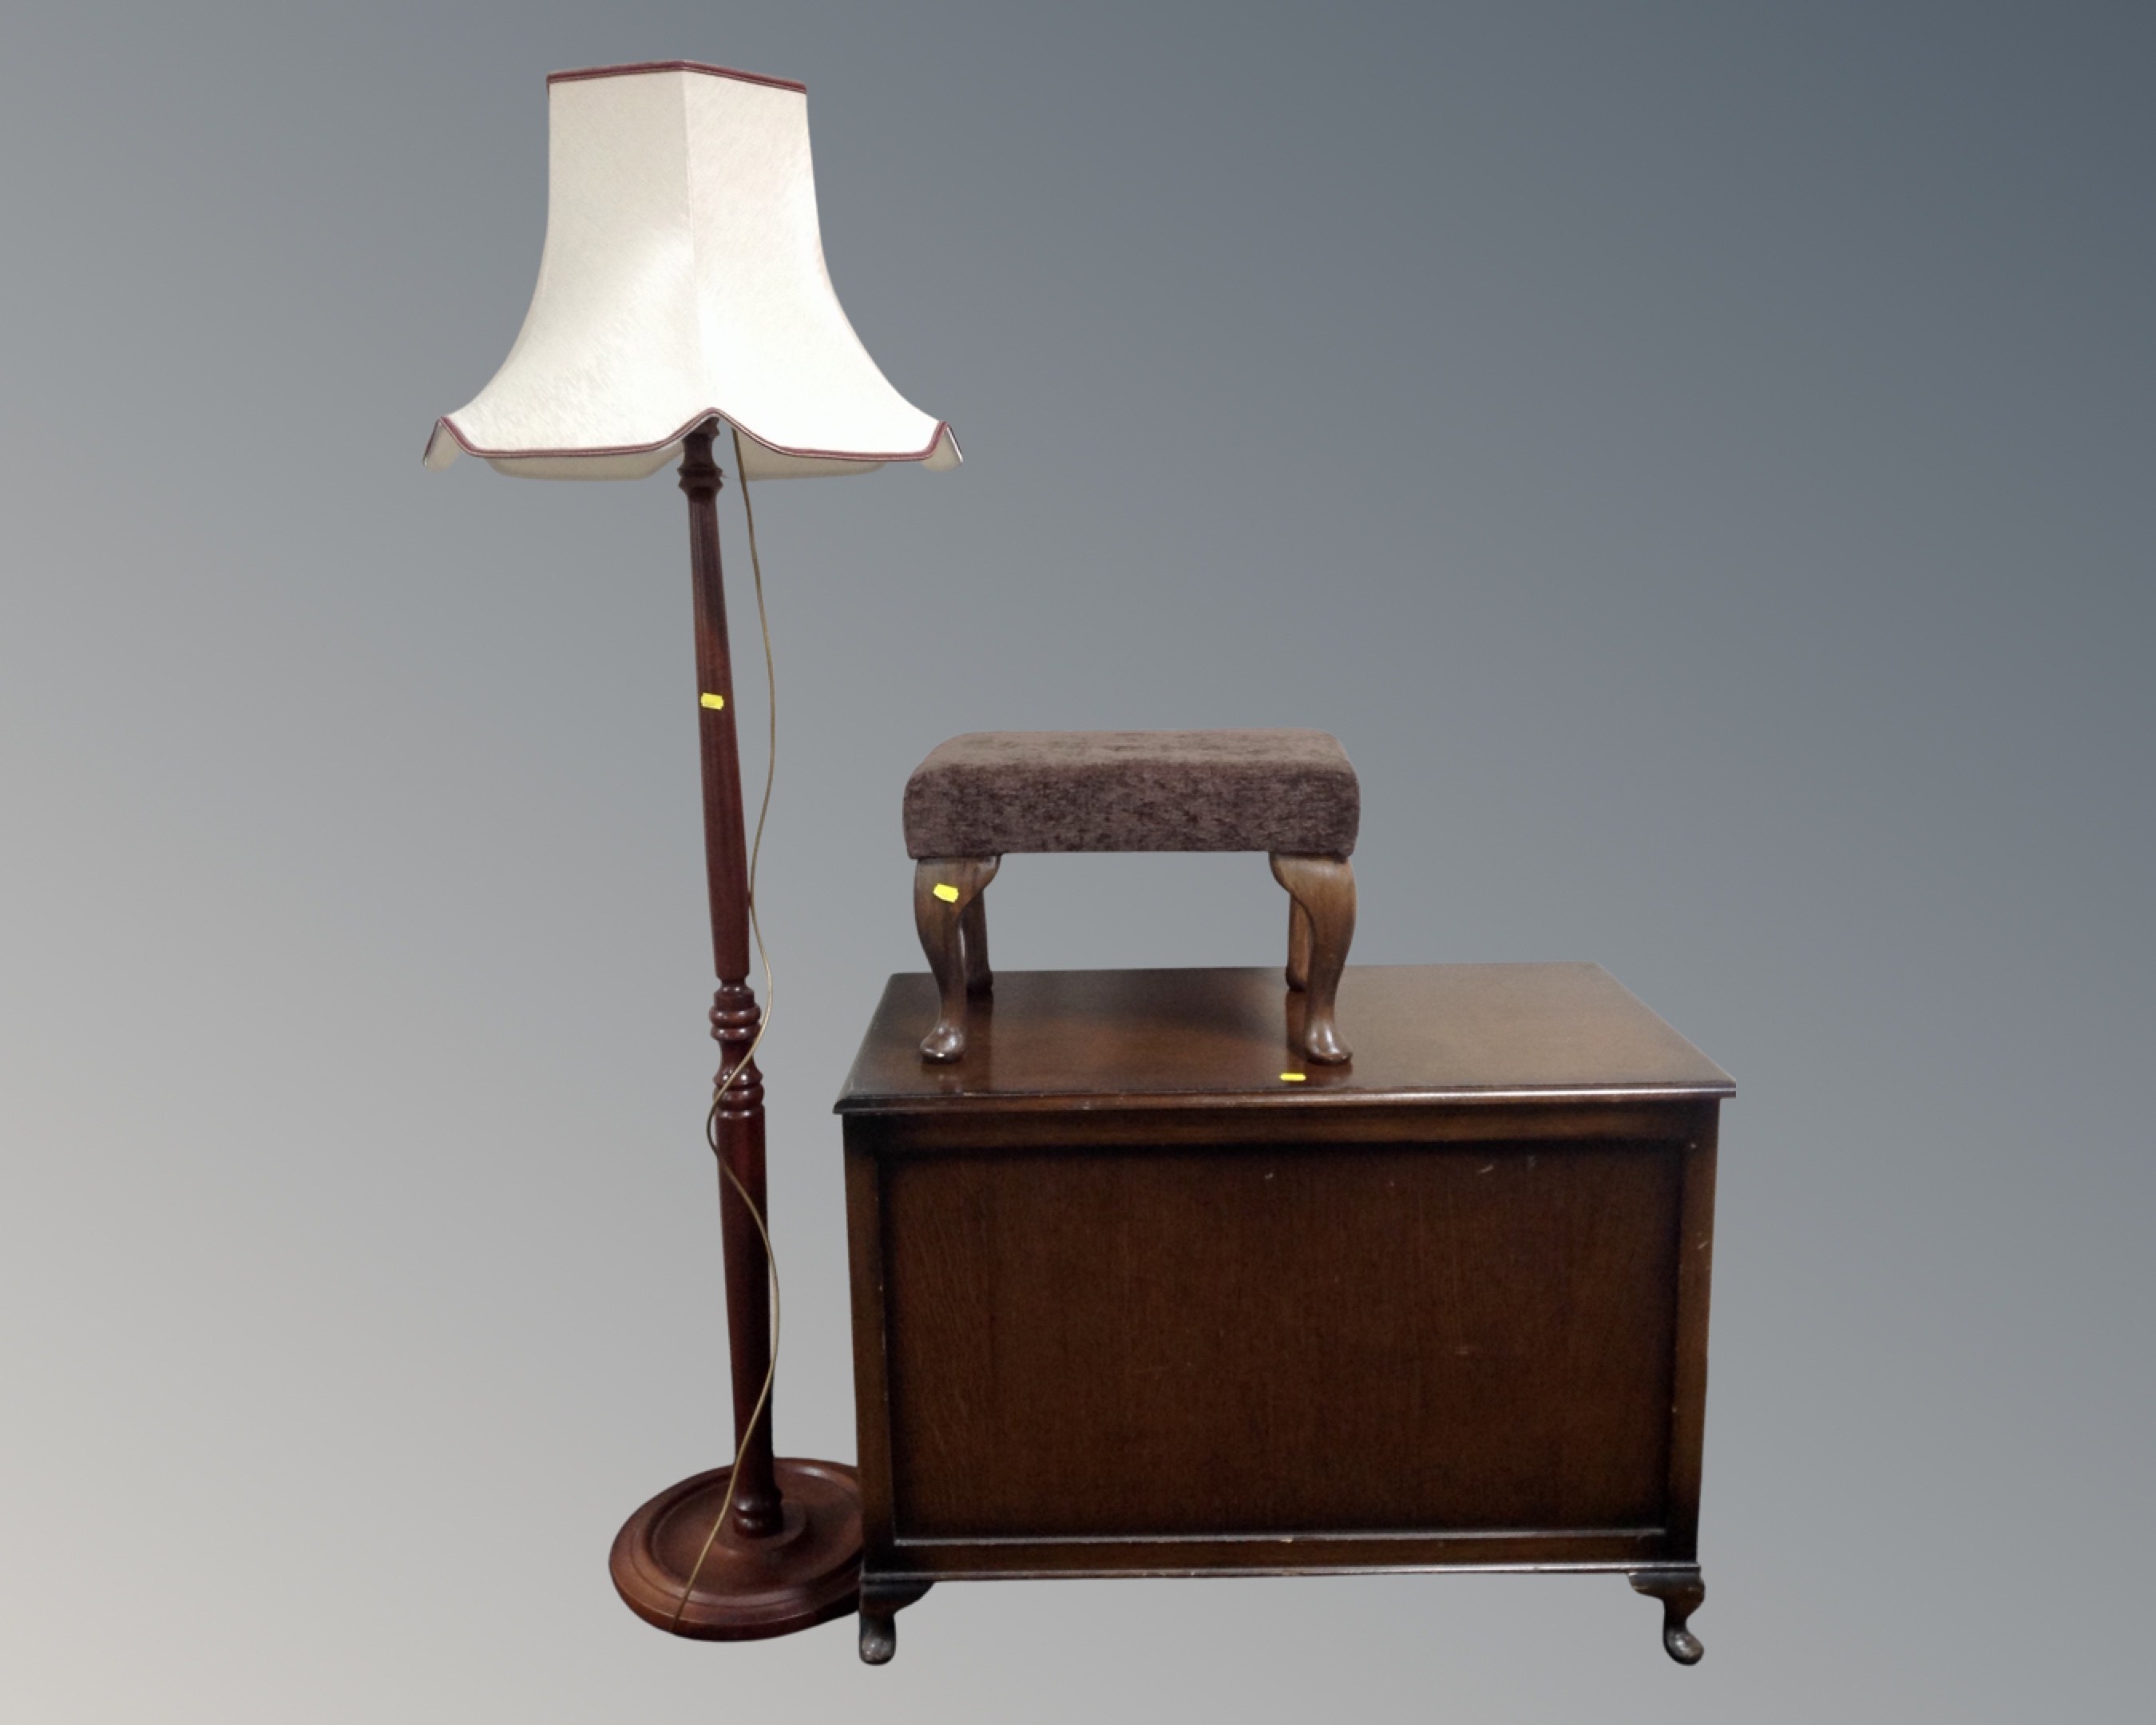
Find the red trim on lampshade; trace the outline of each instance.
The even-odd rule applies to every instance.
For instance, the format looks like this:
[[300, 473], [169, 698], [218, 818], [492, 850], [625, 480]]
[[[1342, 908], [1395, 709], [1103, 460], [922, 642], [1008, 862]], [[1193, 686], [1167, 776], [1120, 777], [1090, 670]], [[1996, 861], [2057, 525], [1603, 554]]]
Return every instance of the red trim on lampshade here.
[[547, 75], [547, 84], [674, 70], [695, 72], [806, 94], [805, 83], [752, 73], [710, 64], [680, 59], [619, 64], [555, 72]]
[[762, 437], [715, 407], [696, 413], [672, 434], [657, 440], [634, 445], [542, 449], [486, 449], [470, 442], [449, 415], [441, 416], [439, 424], [448, 429], [465, 453], [483, 459], [550, 459], [604, 457], [654, 452], [679, 441], [707, 419], [720, 418], [734, 426], [763, 447], [777, 454], [803, 459], [877, 463], [921, 461], [932, 455], [950, 429], [947, 422], [938, 420], [930, 441], [918, 451], [886, 453], [845, 452], [783, 446]]

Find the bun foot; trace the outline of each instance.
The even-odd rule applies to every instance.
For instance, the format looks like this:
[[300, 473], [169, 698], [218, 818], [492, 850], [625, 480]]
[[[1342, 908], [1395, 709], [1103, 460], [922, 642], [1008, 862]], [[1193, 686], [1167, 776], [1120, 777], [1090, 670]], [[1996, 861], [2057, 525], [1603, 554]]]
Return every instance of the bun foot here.
[[1695, 1665], [1703, 1657], [1703, 1645], [1687, 1628], [1688, 1618], [1703, 1602], [1705, 1589], [1697, 1568], [1633, 1571], [1627, 1578], [1636, 1592], [1661, 1599], [1664, 1609], [1662, 1641], [1669, 1657], [1682, 1665]]

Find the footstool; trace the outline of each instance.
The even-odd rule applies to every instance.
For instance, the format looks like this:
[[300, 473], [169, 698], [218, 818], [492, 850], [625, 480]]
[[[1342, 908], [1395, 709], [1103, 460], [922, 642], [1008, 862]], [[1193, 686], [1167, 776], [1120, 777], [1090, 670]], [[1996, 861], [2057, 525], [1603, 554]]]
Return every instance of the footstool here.
[[941, 1016], [920, 1047], [930, 1061], [957, 1061], [966, 1050], [968, 997], [992, 988], [983, 895], [1006, 854], [1029, 852], [1262, 851], [1291, 899], [1286, 983], [1305, 997], [1300, 1048], [1310, 1061], [1337, 1065], [1351, 1058], [1335, 1024], [1335, 995], [1356, 923], [1355, 885], [1349, 860], [1359, 825], [1359, 782], [1339, 742], [1323, 732], [1297, 730], [968, 733], [940, 744], [916, 769], [905, 788], [904, 824], [908, 855], [917, 861], [914, 900], [917, 932], [941, 991]]

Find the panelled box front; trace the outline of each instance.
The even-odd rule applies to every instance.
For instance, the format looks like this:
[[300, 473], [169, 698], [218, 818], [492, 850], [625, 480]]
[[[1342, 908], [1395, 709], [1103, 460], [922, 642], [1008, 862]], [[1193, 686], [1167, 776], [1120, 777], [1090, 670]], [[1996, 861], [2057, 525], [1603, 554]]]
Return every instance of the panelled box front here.
[[1352, 1132], [1342, 1141], [1118, 1142], [1096, 1118], [1079, 1144], [892, 1143], [871, 1116], [846, 1121], [857, 1312], [863, 1331], [862, 1459], [871, 1571], [949, 1574], [1537, 1564], [1610, 1566], [1690, 1558], [1696, 1511], [1715, 1111], [1711, 1105], [1629, 1110], [1620, 1136], [1558, 1115], [1516, 1117], [1486, 1138], [1463, 1110], [1392, 1142]]

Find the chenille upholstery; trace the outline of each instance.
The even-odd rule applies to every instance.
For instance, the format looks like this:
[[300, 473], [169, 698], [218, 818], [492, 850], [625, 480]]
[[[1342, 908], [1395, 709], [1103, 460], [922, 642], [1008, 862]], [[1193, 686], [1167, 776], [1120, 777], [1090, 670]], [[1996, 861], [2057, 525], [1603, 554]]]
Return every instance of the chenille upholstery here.
[[1346, 857], [1353, 850], [1359, 822], [1359, 788], [1354, 771], [1337, 740], [1323, 732], [1301, 730], [1213, 730], [1175, 732], [984, 732], [959, 736], [938, 746], [913, 773], [905, 789], [904, 824], [908, 855], [916, 859], [1045, 852], [1140, 851], [1255, 851]]

